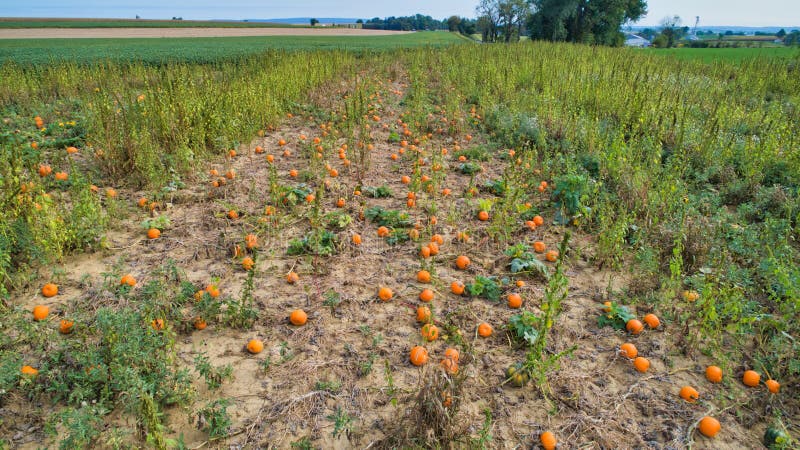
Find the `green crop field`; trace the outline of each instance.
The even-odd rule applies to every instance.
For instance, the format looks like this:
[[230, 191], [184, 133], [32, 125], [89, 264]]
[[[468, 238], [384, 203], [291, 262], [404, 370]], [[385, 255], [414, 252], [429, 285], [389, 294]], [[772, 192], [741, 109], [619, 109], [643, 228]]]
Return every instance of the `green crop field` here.
[[295, 25], [276, 23], [252, 22], [204, 21], [176, 20], [142, 20], [110, 19], [32, 19], [0, 18], [0, 28], [176, 28], [194, 27], [207, 28], [274, 28], [307, 27], [311, 25]]
[[795, 59], [800, 58], [800, 49], [791, 47], [767, 47], [763, 48], [683, 48], [661, 49], [646, 49], [645, 51], [652, 54], [666, 56], [686, 60], [699, 60], [705, 62], [723, 61], [734, 62], [741, 62], [752, 59]]
[[160, 63], [169, 61], [202, 63], [247, 56], [272, 49], [294, 50], [317, 49], [380, 50], [402, 47], [437, 46], [467, 42], [455, 33], [437, 32], [419, 32], [410, 34], [375, 36], [282, 36], [191, 38], [131, 38], [109, 39], [34, 39], [0, 40], [0, 62], [11, 61], [23, 65], [56, 63], [62, 61], [81, 63], [108, 60], [121, 62], [134, 60], [149, 63]]

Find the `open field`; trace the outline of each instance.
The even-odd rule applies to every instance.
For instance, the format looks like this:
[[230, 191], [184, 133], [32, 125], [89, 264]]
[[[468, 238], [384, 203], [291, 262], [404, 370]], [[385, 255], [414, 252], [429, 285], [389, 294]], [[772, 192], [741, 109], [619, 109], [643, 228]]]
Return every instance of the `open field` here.
[[336, 49], [361, 50], [382, 50], [402, 47], [450, 45], [466, 41], [454, 33], [438, 32], [418, 32], [373, 36], [278, 36], [214, 38], [124, 39], [69, 39], [63, 40], [41, 39], [0, 40], [0, 63], [11, 61], [19, 65], [38, 64], [55, 64], [62, 61], [69, 61], [81, 64], [108, 60], [117, 62], [138, 61], [150, 63], [179, 62], [212, 62], [224, 59], [237, 58], [272, 50]]
[[800, 48], [792, 47], [767, 47], [765, 48], [682, 48], [660, 49], [646, 49], [645, 51], [657, 55], [686, 60], [695, 60], [709, 63], [716, 61], [721, 61], [739, 63], [751, 60], [762, 59], [771, 59], [775, 58], [789, 60], [795, 60], [800, 59]]
[[[539, 448], [541, 432], [552, 432], [562, 448], [620, 449], [659, 448], [731, 450], [796, 448], [800, 429], [800, 234], [800, 79], [796, 62], [787, 58], [680, 59], [656, 52], [535, 42], [514, 45], [382, 46], [383, 51], [273, 49], [253, 55], [250, 40], [239, 57], [196, 49], [171, 62], [93, 59], [67, 60], [48, 62], [0, 67], [0, 240], [0, 448]], [[372, 40], [449, 36], [418, 33]]]
[[410, 32], [325, 27], [307, 28], [279, 28], [275, 27], [253, 28], [215, 28], [185, 27], [183, 28], [41, 28], [0, 29], [0, 39], [105, 39], [128, 38], [183, 38], [218, 37], [275, 36], [312, 36], [316, 37], [333, 36], [378, 36], [407, 34]]
[[30, 18], [0, 18], [0, 29], [5, 28], [171, 28], [182, 27], [221, 28], [284, 28], [307, 27], [311, 25], [293, 25], [273, 23], [228, 21], [161, 20], [131, 19], [64, 19], [60, 18], [54, 19]]

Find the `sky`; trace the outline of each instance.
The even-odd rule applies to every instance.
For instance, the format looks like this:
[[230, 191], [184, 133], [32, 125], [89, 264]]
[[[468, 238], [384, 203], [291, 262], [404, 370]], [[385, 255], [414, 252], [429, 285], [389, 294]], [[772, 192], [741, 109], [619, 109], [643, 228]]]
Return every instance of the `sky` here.
[[[453, 14], [472, 18], [477, 0], [380, 0], [358, 1], [292, 0], [50, 0], [23, 1], [19, 0], [0, 0], [0, 17], [79, 17], [132, 18], [138, 14], [143, 18], [154, 19], [168, 19], [174, 16], [179, 16], [185, 19], [243, 19], [309, 17], [365, 18], [410, 15], [420, 13], [442, 19]], [[694, 26], [695, 16], [700, 16], [700, 26], [722, 25], [741, 26], [800, 26], [800, 0], [648, 0], [649, 13], [637, 25], [656, 25], [666, 16], [680, 15], [685, 25]]]

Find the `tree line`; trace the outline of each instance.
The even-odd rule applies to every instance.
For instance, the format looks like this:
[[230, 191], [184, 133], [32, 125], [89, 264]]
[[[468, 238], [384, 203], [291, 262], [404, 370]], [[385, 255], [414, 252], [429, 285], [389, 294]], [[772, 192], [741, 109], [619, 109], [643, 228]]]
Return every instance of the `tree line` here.
[[477, 16], [476, 27], [484, 42], [513, 42], [526, 35], [533, 39], [616, 46], [622, 45], [625, 39], [621, 29], [623, 24], [637, 20], [646, 14], [648, 8], [644, 0], [481, 0], [476, 9]]

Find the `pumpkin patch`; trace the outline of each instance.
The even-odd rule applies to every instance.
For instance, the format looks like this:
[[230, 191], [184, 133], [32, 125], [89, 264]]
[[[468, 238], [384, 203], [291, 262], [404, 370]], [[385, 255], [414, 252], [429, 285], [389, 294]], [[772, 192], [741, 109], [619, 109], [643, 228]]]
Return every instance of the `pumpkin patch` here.
[[[797, 83], [787, 62], [768, 60], [769, 83], [753, 83], [766, 70], [757, 64], [671, 62], [672, 56], [580, 45], [525, 42], [515, 45], [454, 45], [450, 48], [269, 52], [215, 63], [64, 66], [58, 70], [4, 68], [13, 81], [0, 96], [0, 156], [22, 155], [0, 171], [8, 219], [0, 217], [0, 358], [1, 436], [15, 446], [57, 447], [496, 448], [750, 447], [795, 444], [797, 406], [793, 306], [798, 174], [795, 168]], [[429, 39], [420, 31], [403, 39]]]

